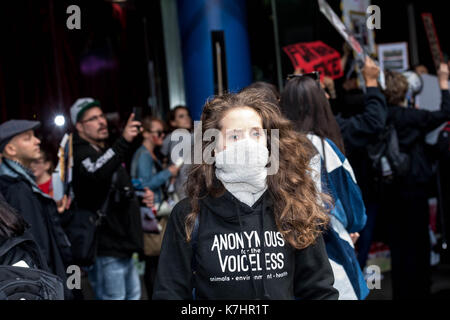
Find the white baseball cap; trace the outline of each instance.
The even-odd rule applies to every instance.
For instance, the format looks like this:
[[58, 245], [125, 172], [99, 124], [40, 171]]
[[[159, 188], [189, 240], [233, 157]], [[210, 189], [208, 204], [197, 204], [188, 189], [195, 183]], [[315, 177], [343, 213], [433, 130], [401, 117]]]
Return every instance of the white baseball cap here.
[[73, 125], [75, 125], [80, 119], [83, 113], [87, 110], [92, 107], [100, 107], [100, 103], [99, 101], [92, 98], [86, 97], [82, 98], [77, 99], [70, 109], [71, 119]]

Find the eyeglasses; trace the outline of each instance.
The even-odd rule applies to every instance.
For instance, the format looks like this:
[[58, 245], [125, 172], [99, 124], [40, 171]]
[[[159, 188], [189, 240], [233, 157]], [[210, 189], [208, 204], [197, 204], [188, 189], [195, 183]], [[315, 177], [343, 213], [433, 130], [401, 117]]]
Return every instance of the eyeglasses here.
[[287, 80], [290, 80], [294, 78], [300, 78], [307, 77], [312, 79], [319, 83], [320, 79], [320, 72], [316, 71], [314, 71], [310, 73], [298, 74], [290, 74], [287, 76]]
[[150, 131], [150, 133], [156, 133], [158, 137], [160, 137], [165, 134], [165, 132], [160, 130], [156, 130], [158, 131]]
[[101, 119], [104, 120], [106, 119], [106, 116], [103, 114], [95, 116], [94, 116], [85, 120], [79, 122], [83, 123], [95, 121], [97, 121]]

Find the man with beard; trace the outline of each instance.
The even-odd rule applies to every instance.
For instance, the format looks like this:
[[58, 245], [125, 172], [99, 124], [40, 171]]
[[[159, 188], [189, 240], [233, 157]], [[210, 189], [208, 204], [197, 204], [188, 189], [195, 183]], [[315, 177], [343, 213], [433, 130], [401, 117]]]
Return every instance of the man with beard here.
[[[107, 205], [106, 216], [98, 230], [98, 239], [97, 256], [93, 268], [89, 273], [89, 277], [97, 298], [103, 300], [140, 300], [141, 293], [139, 277], [132, 258], [133, 253], [142, 251], [142, 237], [143, 239], [140, 217], [140, 205], [133, 191], [131, 180], [123, 163], [130, 150], [131, 143], [140, 131], [141, 123], [134, 120], [134, 113], [130, 116], [122, 134], [110, 148], [105, 145], [109, 135], [107, 121], [98, 101], [91, 98], [79, 98], [71, 108], [71, 119], [76, 128], [73, 145], [74, 166], [73, 171], [73, 187], [76, 203], [79, 208], [97, 212], [106, 200], [111, 188], [112, 192]], [[144, 203], [150, 207], [153, 201], [153, 193], [147, 189], [144, 198]]]

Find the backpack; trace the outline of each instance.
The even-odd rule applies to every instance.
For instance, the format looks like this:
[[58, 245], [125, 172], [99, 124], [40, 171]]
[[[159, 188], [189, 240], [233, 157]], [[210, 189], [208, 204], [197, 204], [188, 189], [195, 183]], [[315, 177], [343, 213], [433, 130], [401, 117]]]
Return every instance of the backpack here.
[[390, 183], [394, 177], [402, 177], [408, 175], [410, 168], [410, 156], [407, 154], [400, 151], [397, 133], [393, 124], [387, 124], [383, 132], [379, 135], [378, 140], [375, 144], [371, 144], [367, 146], [368, 156], [372, 163], [372, 168], [375, 172], [375, 178], [379, 181]]
[[20, 249], [24, 250], [37, 260], [36, 265], [29, 268], [16, 266], [0, 265], [0, 300], [64, 300], [64, 293], [63, 282], [59, 277], [44, 270], [46, 265], [35, 242], [31, 237], [24, 235], [24, 236], [12, 238], [5, 242], [0, 248], [0, 260], [15, 253], [14, 250]]

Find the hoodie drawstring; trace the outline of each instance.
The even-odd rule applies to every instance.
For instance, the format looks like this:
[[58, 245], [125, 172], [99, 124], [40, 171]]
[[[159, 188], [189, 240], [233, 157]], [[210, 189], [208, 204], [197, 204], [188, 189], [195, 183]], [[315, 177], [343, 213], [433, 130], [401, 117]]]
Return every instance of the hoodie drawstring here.
[[266, 210], [266, 198], [263, 194], [262, 205], [262, 215], [261, 232], [263, 239], [261, 243], [262, 243], [262, 251], [264, 263], [263, 272], [262, 285], [263, 283], [263, 291], [264, 295], [263, 296], [265, 300], [269, 300], [270, 296], [267, 291], [266, 288], [265, 282], [266, 278], [266, 272], [265, 253], [265, 246], [264, 239], [265, 241], [264, 232], [264, 218]]
[[[250, 276], [253, 289], [253, 290], [255, 297], [257, 297], [257, 293], [256, 286], [254, 280], [253, 274], [250, 262], [247, 252], [244, 250], [246, 258], [247, 258], [249, 273], [250, 271]], [[243, 228], [242, 221], [240, 215], [239, 203], [235, 202], [235, 203], [237, 207], [237, 215], [240, 227], [241, 237], [243, 237]]]
[[[264, 233], [264, 217], [266, 210], [266, 200], [264, 195], [263, 194], [262, 205], [262, 221], [261, 232], [262, 238], [261, 242], [262, 246], [262, 256], [264, 263], [264, 265], [262, 269], [263, 271], [263, 276], [262, 281], [264, 296], [263, 294], [263, 299], [268, 300], [270, 299], [270, 295], [267, 292], [265, 284], [266, 270], [265, 260], [265, 256]], [[255, 282], [249, 258], [246, 251], [245, 252], [245, 253], [247, 260], [249, 264], [249, 269], [251, 280], [252, 285], [255, 297], [255, 298], [258, 296]], [[241, 218], [240, 213], [239, 205], [240, 204], [236, 203], [237, 209], [237, 215], [240, 227], [241, 235], [242, 237], [243, 235], [243, 227]]]

